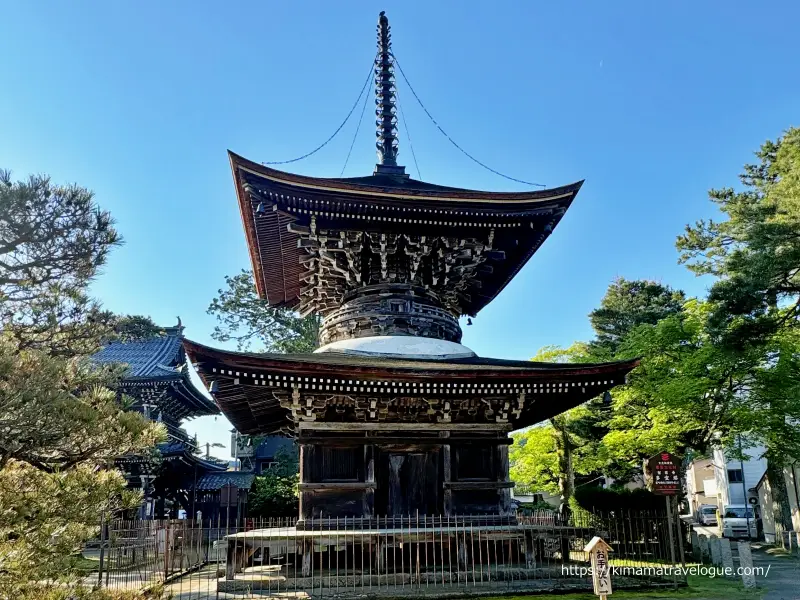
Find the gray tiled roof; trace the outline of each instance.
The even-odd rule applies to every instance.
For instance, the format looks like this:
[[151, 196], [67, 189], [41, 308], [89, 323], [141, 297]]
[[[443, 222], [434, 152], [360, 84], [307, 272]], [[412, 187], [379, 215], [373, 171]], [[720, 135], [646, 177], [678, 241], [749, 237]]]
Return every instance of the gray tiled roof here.
[[181, 338], [176, 335], [165, 335], [144, 340], [125, 342], [112, 342], [93, 356], [94, 361], [102, 363], [127, 363], [130, 367], [130, 377], [142, 378], [161, 377], [178, 374], [177, 366], [182, 360]]
[[192, 445], [185, 441], [173, 441], [157, 444], [157, 449], [164, 458], [178, 458], [182, 457], [206, 471], [218, 472], [227, 470], [227, 462], [214, 458], [207, 459], [195, 453]]
[[255, 474], [238, 471], [226, 471], [228, 472], [206, 474], [199, 478], [196, 485], [196, 490], [217, 490], [229, 484], [233, 484], [240, 489], [249, 489], [255, 478]]
[[181, 368], [186, 359], [182, 344], [182, 327], [164, 328], [164, 334], [147, 339], [125, 342], [112, 342], [93, 356], [92, 360], [98, 363], [122, 363], [128, 365], [129, 371], [122, 383], [135, 386], [152, 382], [166, 382], [171, 384], [169, 396], [174, 402], [171, 414], [178, 419], [207, 415], [219, 414], [219, 410], [214, 401], [208, 398], [192, 383], [187, 370]]

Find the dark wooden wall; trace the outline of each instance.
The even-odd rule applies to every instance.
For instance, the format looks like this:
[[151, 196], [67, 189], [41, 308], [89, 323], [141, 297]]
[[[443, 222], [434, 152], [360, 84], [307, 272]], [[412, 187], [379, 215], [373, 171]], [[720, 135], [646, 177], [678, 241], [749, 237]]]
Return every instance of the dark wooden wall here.
[[508, 480], [508, 445], [510, 441], [505, 432], [471, 430], [460, 433], [456, 427], [446, 430], [392, 431], [389, 424], [379, 431], [359, 429], [358, 424], [348, 424], [346, 431], [330, 432], [306, 432], [300, 436], [301, 459], [300, 514], [302, 519], [391, 516], [395, 517], [437, 515], [506, 515], [510, 510], [510, 484]]

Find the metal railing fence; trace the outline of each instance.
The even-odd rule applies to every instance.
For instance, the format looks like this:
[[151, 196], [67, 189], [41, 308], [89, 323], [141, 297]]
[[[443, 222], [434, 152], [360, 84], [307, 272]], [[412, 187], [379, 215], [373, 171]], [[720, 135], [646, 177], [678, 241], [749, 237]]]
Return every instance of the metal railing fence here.
[[684, 579], [676, 573], [664, 574], [677, 554], [670, 546], [669, 524], [663, 512], [626, 511], [611, 515], [582, 513], [563, 523], [553, 512], [539, 511], [532, 514], [501, 518], [476, 515], [355, 518], [325, 519], [311, 523], [290, 519], [248, 519], [235, 523], [190, 520], [170, 521], [116, 521], [104, 524], [99, 572], [92, 577], [94, 583], [110, 589], [148, 589], [163, 585], [175, 600], [204, 600], [212, 598], [309, 597], [388, 596], [429, 594], [434, 597], [467, 592], [471, 594], [591, 589], [589, 558], [583, 547], [597, 534], [612, 546], [611, 563], [615, 588], [676, 584]]

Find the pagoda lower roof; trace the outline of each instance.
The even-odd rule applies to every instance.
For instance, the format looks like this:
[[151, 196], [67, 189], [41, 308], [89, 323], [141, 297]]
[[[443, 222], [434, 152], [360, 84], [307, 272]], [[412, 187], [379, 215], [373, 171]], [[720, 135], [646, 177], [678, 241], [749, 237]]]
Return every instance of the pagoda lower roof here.
[[[359, 272], [360, 258], [346, 268], [352, 271], [345, 282], [340, 279], [341, 265], [332, 273], [324, 274], [314, 262], [320, 237], [340, 245], [335, 248], [328, 246], [321, 250], [361, 252], [361, 235], [404, 237], [406, 245], [425, 240], [435, 254], [441, 252], [437, 238], [450, 248], [456, 239], [461, 240], [470, 248], [478, 247], [480, 270], [465, 274], [461, 268], [472, 259], [456, 244], [458, 257], [448, 271], [452, 288], [460, 285], [454, 278], [456, 272], [469, 281], [469, 290], [451, 311], [473, 316], [498, 295], [549, 236], [575, 198], [583, 182], [550, 189], [519, 192], [488, 192], [436, 185], [412, 179], [379, 174], [353, 178], [319, 178], [287, 173], [261, 165], [229, 152], [238, 200], [259, 295], [273, 306], [315, 310], [325, 315], [325, 304], [304, 298], [310, 288], [348, 291], [365, 283], [363, 277], [377, 276]], [[387, 281], [424, 285], [424, 281], [404, 281], [402, 274], [393, 273]], [[426, 263], [433, 256], [422, 253], [416, 260]], [[326, 291], [326, 295], [340, 297], [342, 291]], [[423, 268], [412, 279], [422, 277]]]
[[332, 352], [305, 354], [242, 353], [215, 349], [184, 339], [187, 354], [205, 383], [215, 382], [217, 405], [241, 433], [266, 433], [287, 432], [293, 429], [288, 412], [274, 392], [293, 390], [310, 395], [384, 396], [465, 398], [483, 396], [516, 398], [522, 393], [541, 400], [527, 403], [515, 416], [509, 416], [509, 425], [515, 429], [531, 425], [570, 409], [624, 382], [627, 374], [638, 365], [638, 359], [604, 363], [548, 363], [475, 357], [438, 360], [367, 356]]

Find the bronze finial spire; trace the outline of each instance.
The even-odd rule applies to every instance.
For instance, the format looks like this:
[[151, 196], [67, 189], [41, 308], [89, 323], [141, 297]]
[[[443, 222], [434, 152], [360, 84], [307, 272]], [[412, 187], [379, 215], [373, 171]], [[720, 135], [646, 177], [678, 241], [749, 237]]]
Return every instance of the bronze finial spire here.
[[389, 23], [384, 11], [381, 11], [377, 28], [377, 36], [378, 54], [375, 60], [376, 109], [377, 143], [378, 164], [375, 173], [404, 176], [405, 172], [404, 167], [397, 165], [398, 143], [397, 137], [396, 96], [394, 77], [394, 61], [391, 51], [391, 36]]

